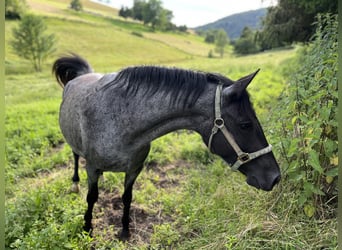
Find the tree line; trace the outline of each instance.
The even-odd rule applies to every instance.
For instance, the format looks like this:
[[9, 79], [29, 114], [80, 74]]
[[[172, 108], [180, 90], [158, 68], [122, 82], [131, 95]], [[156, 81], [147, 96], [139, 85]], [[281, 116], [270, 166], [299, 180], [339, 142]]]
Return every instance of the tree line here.
[[171, 22], [173, 16], [173, 12], [167, 9], [163, 8], [162, 1], [158, 0], [134, 0], [133, 7], [129, 8], [124, 6], [123, 5], [119, 11], [119, 16], [125, 18], [131, 18], [142, 22], [146, 25], [150, 25], [154, 31], [156, 29], [165, 31], [174, 30], [178, 30], [184, 32], [188, 31], [185, 25], [181, 26], [177, 26]]
[[[239, 38], [235, 40], [230, 41], [236, 54], [250, 54], [260, 52], [267, 50], [286, 46], [290, 46], [294, 43], [308, 43], [314, 34], [316, 27], [316, 16], [320, 14], [324, 14], [328, 13], [333, 14], [337, 14], [338, 1], [332, 0], [314, 0], [310, 1], [302, 0], [279, 0], [276, 6], [268, 8], [266, 16], [262, 20], [262, 28], [259, 30], [254, 30], [248, 27], [243, 29]], [[215, 43], [216, 37], [219, 30], [208, 30], [206, 31], [197, 31], [198, 34], [205, 37], [204, 40], [208, 43]]]
[[317, 15], [326, 13], [337, 14], [338, 6], [338, 1], [332, 0], [313, 0], [309, 1], [305, 0], [279, 0], [276, 6], [268, 8], [266, 16], [262, 19], [262, 29], [260, 30], [254, 31], [247, 27], [245, 27], [239, 39], [238, 39], [233, 43], [234, 51], [238, 54], [247, 54], [290, 45], [297, 42], [304, 43], [308, 43], [314, 34], [316, 28], [314, 24]]

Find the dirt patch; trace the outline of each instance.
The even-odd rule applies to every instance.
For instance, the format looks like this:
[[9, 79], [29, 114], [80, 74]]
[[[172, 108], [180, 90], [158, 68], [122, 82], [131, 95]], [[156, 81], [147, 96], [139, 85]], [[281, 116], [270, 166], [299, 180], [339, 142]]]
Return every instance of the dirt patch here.
[[[117, 239], [122, 227], [121, 220], [123, 211], [123, 207], [121, 199], [121, 195], [117, 192], [113, 193], [106, 193], [100, 194], [98, 202], [94, 209], [93, 216], [94, 214], [93, 225], [94, 227], [93, 232], [93, 236], [96, 242], [96, 236], [100, 236], [103, 239], [110, 241], [114, 239]], [[151, 235], [153, 232], [153, 226], [172, 221], [171, 216], [162, 213], [162, 209], [156, 212], [148, 211], [145, 209], [140, 207], [132, 202], [130, 213], [130, 218], [131, 220], [130, 225], [131, 237], [129, 241], [130, 244], [138, 245], [149, 244]]]
[[[101, 238], [109, 242], [115, 239], [117, 239], [122, 227], [121, 220], [123, 211], [123, 207], [120, 190], [115, 190], [111, 192], [108, 190], [100, 190], [99, 194], [99, 198], [94, 208], [93, 215], [93, 225], [94, 227], [92, 235], [95, 240], [95, 246], [97, 237]], [[128, 244], [137, 245], [149, 245], [151, 237], [154, 231], [154, 226], [169, 222], [173, 222], [175, 218], [168, 214], [164, 213], [162, 205], [156, 203], [152, 210], [143, 204], [141, 206], [135, 202], [133, 197], [130, 213], [130, 225], [131, 237]], [[153, 171], [153, 175], [158, 175], [157, 181], [155, 178], [151, 180], [156, 187], [170, 190], [177, 187], [184, 176], [179, 168], [179, 164], [183, 166], [187, 163], [181, 163], [173, 165], [149, 167], [143, 171]], [[145, 180], [140, 180], [135, 183], [133, 192], [142, 188], [141, 183]]]

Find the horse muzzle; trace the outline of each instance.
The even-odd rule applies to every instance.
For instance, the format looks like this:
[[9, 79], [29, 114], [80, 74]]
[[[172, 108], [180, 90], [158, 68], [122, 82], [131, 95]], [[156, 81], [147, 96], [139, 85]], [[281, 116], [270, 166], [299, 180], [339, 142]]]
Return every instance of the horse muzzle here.
[[247, 176], [247, 181], [246, 179], [247, 184], [248, 184], [258, 189], [260, 189], [266, 191], [271, 191], [276, 184], [280, 182], [281, 177], [280, 172], [279, 174], [273, 175], [266, 179], [264, 178], [258, 178], [255, 176]]

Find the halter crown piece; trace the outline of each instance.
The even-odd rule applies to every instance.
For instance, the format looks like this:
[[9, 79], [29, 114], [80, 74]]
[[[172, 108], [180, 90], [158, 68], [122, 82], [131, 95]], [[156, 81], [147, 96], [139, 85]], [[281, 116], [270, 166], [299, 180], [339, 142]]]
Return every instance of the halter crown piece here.
[[222, 90], [223, 86], [221, 82], [217, 85], [215, 99], [215, 116], [214, 125], [211, 134], [209, 138], [208, 147], [211, 152], [211, 148], [213, 137], [220, 129], [227, 141], [233, 148], [237, 155], [237, 159], [235, 163], [231, 167], [232, 171], [237, 171], [240, 166], [252, 160], [268, 153], [272, 151], [272, 145], [268, 145], [268, 146], [262, 149], [252, 153], [247, 153], [242, 151], [236, 142], [232, 134], [228, 130], [225, 125], [223, 118], [221, 116], [221, 106]]

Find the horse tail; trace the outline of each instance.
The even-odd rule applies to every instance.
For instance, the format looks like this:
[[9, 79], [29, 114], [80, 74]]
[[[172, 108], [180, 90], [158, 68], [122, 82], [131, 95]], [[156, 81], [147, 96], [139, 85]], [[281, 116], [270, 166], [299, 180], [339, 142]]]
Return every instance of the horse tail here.
[[53, 72], [56, 78], [58, 83], [64, 88], [67, 84], [70, 81], [75, 78], [84, 74], [90, 73], [94, 72], [93, 71], [91, 67], [86, 60], [81, 57], [77, 55], [72, 53], [71, 55], [61, 57], [55, 61], [52, 68], [52, 72]]

